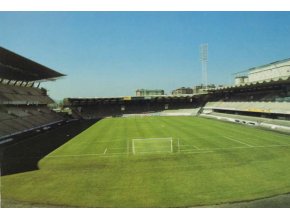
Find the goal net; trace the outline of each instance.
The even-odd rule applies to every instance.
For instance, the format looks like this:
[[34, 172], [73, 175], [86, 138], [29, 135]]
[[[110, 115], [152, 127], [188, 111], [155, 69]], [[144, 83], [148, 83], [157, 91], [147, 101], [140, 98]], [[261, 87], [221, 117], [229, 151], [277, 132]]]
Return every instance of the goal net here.
[[173, 147], [174, 141], [173, 143], [173, 138], [144, 138], [142, 139], [132, 139], [132, 153], [134, 154], [153, 153], [172, 153], [174, 149]]

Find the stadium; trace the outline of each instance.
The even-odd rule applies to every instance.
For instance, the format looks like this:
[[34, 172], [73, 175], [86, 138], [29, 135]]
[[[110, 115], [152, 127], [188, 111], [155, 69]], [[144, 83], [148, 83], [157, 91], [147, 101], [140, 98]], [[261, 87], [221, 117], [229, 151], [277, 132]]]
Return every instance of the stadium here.
[[0, 52], [0, 126], [1, 176], [1, 207], [68, 207], [125, 208], [218, 207], [285, 207], [289, 204], [290, 180], [290, 137], [290, 59], [282, 60], [249, 69], [237, 74], [233, 85], [214, 88], [206, 88], [201, 92], [189, 94], [163, 95], [146, 95], [103, 98], [79, 98], [73, 97], [64, 99], [64, 108], [69, 109], [69, 113], [58, 113], [48, 107], [53, 101], [44, 88], [40, 88], [40, 83], [57, 80], [65, 75], [1, 47]]

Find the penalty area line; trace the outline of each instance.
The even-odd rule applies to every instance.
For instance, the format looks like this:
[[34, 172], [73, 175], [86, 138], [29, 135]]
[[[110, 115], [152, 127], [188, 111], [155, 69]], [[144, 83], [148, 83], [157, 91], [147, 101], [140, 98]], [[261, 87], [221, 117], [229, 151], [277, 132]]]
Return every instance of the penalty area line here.
[[252, 145], [238, 140], [228, 137], [225, 136], [223, 137], [232, 141], [234, 141], [247, 146], [250, 147], [256, 147]]
[[[205, 150], [203, 149], [202, 149], [199, 147], [195, 145], [188, 145], [184, 144], [186, 145], [182, 145], [180, 146], [184, 147], [188, 146], [186, 147], [190, 146], [196, 149], [197, 150]], [[183, 150], [185, 149], [181, 149], [181, 151]]]
[[184, 150], [187, 151], [182, 153], [187, 154], [196, 154], [211, 153], [216, 151], [213, 150], [205, 150], [203, 151], [199, 150], [201, 151], [191, 150]]
[[53, 155], [45, 157], [47, 158], [55, 158], [70, 157], [78, 157], [93, 156], [99, 156], [104, 155], [102, 153], [100, 154], [82, 154], [68, 155]]
[[200, 153], [217, 152], [219, 150], [233, 150], [244, 149], [267, 148], [273, 148], [286, 147], [290, 147], [290, 145], [268, 145], [264, 146], [260, 146], [244, 147], [230, 147], [214, 148], [209, 148], [201, 149], [198, 151], [197, 151], [194, 149], [181, 150], [181, 153]]
[[86, 157], [91, 156], [106, 157], [119, 156], [123, 155], [127, 155], [127, 153], [110, 153], [106, 155], [103, 154], [105, 153], [99, 153], [97, 154], [82, 154], [76, 155], [78, 154], [74, 155], [56, 155], [45, 157], [48, 158], [64, 158], [68, 157], [66, 158], [73, 157]]

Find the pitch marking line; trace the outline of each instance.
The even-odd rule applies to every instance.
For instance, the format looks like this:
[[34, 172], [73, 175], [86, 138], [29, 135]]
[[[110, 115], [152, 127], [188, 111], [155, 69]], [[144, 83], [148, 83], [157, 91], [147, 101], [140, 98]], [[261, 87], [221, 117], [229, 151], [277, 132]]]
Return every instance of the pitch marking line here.
[[[189, 150], [181, 150], [181, 152], [186, 153], [203, 153], [216, 152], [217, 150], [230, 149], [230, 150], [233, 149], [233, 150], [238, 149], [246, 149], [265, 148], [271, 148], [286, 147], [290, 147], [290, 145], [268, 145], [266, 146], [261, 146], [243, 147], [231, 147], [223, 148], [205, 149], [199, 149], [198, 151], [193, 149]], [[106, 157], [110, 157], [118, 155], [127, 155], [127, 153], [109, 153], [109, 155], [105, 155], [102, 153], [95, 154], [97, 153], [93, 154], [84, 154], [66, 155], [54, 155], [46, 157], [47, 158], [53, 158], [72, 157], [80, 157], [93, 156]], [[188, 151], [190, 152], [185, 152]], [[166, 153], [165, 151], [164, 153]]]
[[108, 155], [104, 155], [104, 153], [99, 153], [97, 154], [87, 154], [71, 155], [59, 155], [49, 156], [46, 158], [58, 158], [73, 157], [82, 157], [93, 156], [106, 157], [110, 157], [118, 155], [127, 155], [127, 153], [109, 153]]
[[107, 148], [105, 149], [103, 154], [106, 154], [107, 150]]
[[265, 146], [253, 146], [253, 148], [261, 148], [274, 147], [289, 147], [290, 145], [267, 145]]
[[196, 154], [209, 153], [216, 152], [213, 150], [209, 150], [199, 151], [189, 150], [183, 150], [188, 152], [183, 152], [186, 154]]
[[201, 153], [214, 152], [218, 150], [232, 150], [241, 149], [262, 148], [269, 148], [286, 147], [290, 147], [290, 145], [269, 145], [265, 146], [260, 146], [244, 147], [232, 147], [216, 148], [211, 149], [209, 148], [205, 149], [201, 149], [198, 151], [193, 150], [195, 149], [187, 150], [182, 150], [182, 152], [187, 153]]
[[225, 137], [223, 138], [226, 138], [232, 141], [234, 141], [247, 146], [250, 147], [256, 147], [254, 146], [249, 144], [235, 139], [228, 137], [223, 136]]
[[96, 141], [96, 143], [108, 143], [120, 141], [124, 141], [127, 139], [122, 139], [121, 138], [117, 139], [105, 140], [100, 141]]
[[46, 157], [49, 158], [57, 158], [60, 157], [58, 158], [65, 157], [76, 157], [91, 156], [100, 156], [104, 154], [102, 153], [100, 154], [82, 154], [68, 155], [53, 155]]
[[123, 155], [127, 155], [128, 154], [124, 152], [122, 153], [108, 153], [110, 154], [103, 157], [117, 156]]
[[[185, 147], [185, 146], [189, 146], [194, 148], [198, 150], [204, 150], [199, 147], [195, 145], [179, 145]], [[183, 150], [185, 149], [180, 149]]]
[[139, 154], [146, 154], [151, 153], [149, 154], [160, 153], [174, 153], [170, 151], [141, 151], [143, 152], [139, 152], [135, 153], [138, 155]]
[[111, 147], [108, 149], [113, 150], [124, 150], [124, 148], [116, 147]]

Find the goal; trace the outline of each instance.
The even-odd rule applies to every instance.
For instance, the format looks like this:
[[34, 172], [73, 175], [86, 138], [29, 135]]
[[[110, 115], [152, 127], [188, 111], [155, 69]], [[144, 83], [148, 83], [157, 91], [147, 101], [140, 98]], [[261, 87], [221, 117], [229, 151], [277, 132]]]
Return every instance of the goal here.
[[135, 154], [154, 153], [172, 153], [174, 149], [173, 148], [173, 138], [144, 138], [140, 139], [132, 139], [132, 152], [135, 156]]

